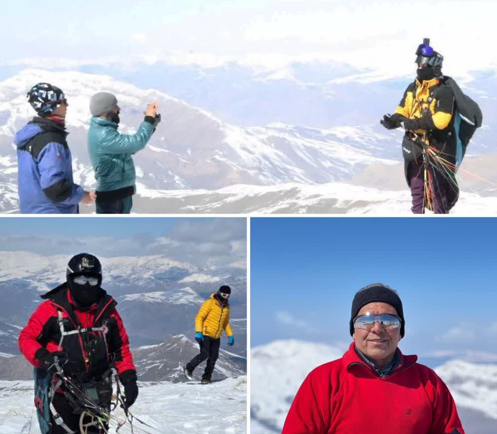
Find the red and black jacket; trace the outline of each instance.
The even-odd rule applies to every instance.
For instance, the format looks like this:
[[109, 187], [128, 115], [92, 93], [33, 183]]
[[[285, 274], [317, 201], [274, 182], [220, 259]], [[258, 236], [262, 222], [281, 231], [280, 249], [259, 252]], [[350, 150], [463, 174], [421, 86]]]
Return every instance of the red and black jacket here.
[[402, 364], [397, 366], [386, 376], [381, 378], [375, 370], [361, 359], [355, 351], [355, 342], [349, 348], [342, 358], [318, 367], [309, 374], [297, 393], [286, 419], [282, 434], [340, 434], [363, 433], [400, 434], [465, 434], [454, 401], [447, 387], [434, 371], [427, 367], [417, 363], [417, 356], [404, 356], [398, 349]]
[[[115, 366], [119, 375], [124, 374], [135, 374], [136, 370], [129, 347], [129, 340], [121, 318], [116, 309], [117, 302], [103, 290], [100, 300], [87, 311], [78, 310], [73, 302], [66, 282], [41, 297], [48, 300], [40, 304], [29, 320], [27, 325], [21, 332], [19, 336], [19, 346], [22, 353], [33, 366], [39, 369], [40, 365], [36, 358], [37, 351], [44, 348], [50, 352], [58, 351], [60, 342], [62, 350], [67, 353], [68, 360], [63, 367], [65, 373], [78, 381], [83, 382], [101, 379], [111, 366]], [[67, 332], [78, 330], [81, 332], [65, 335], [61, 342], [62, 328]], [[89, 330], [97, 328], [101, 330]]]

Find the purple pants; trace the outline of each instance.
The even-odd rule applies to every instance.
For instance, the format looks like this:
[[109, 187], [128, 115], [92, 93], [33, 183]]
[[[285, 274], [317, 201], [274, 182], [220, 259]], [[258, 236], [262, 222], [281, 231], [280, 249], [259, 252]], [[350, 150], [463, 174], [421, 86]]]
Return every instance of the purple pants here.
[[[425, 196], [424, 173], [424, 167], [423, 163], [417, 163], [411, 162], [408, 167], [407, 173], [408, 171], [409, 186], [411, 190], [412, 202], [412, 207], [411, 209], [414, 214], [422, 214], [423, 212]], [[441, 179], [441, 175], [437, 177], [432, 171], [433, 177], [433, 199], [434, 214], [448, 214], [449, 212], [446, 190], [445, 180]]]

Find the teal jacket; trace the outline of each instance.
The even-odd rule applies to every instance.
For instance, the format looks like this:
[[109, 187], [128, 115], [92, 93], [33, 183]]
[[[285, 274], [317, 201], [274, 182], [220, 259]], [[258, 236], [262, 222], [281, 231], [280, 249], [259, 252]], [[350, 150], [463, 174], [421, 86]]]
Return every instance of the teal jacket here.
[[144, 148], [151, 137], [154, 131], [153, 125], [147, 121], [143, 121], [137, 131], [134, 135], [126, 135], [120, 134], [117, 130], [118, 124], [108, 120], [97, 117], [92, 117], [88, 137], [88, 149], [97, 182], [96, 191], [112, 191], [121, 189], [127, 187], [134, 187], [136, 175], [132, 155]]

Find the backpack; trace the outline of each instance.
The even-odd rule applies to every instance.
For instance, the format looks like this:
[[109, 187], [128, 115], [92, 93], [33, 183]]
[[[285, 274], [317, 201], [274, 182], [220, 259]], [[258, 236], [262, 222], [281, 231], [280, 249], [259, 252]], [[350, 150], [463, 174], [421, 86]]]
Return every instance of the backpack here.
[[453, 116], [454, 118], [454, 127], [457, 141], [456, 154], [456, 166], [460, 165], [465, 154], [467, 147], [477, 128], [481, 127], [483, 119], [483, 114], [478, 104], [472, 99], [464, 93], [452, 77], [444, 76], [441, 83], [449, 86], [454, 94], [455, 104]]

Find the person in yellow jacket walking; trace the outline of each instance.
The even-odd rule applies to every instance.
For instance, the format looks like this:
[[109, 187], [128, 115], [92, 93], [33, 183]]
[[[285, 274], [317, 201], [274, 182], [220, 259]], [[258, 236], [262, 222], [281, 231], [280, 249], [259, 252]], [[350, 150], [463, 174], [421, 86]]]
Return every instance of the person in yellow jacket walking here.
[[222, 285], [219, 290], [203, 303], [195, 319], [196, 340], [199, 344], [200, 348], [200, 353], [191, 360], [184, 368], [185, 374], [187, 378], [192, 379], [194, 369], [202, 362], [207, 359], [206, 367], [202, 379], [202, 384], [210, 383], [215, 364], [218, 358], [220, 346], [220, 339], [224, 330], [228, 338], [228, 345], [234, 345], [234, 339], [231, 327], [229, 323], [230, 308], [228, 300], [231, 294], [231, 288], [226, 285]]

